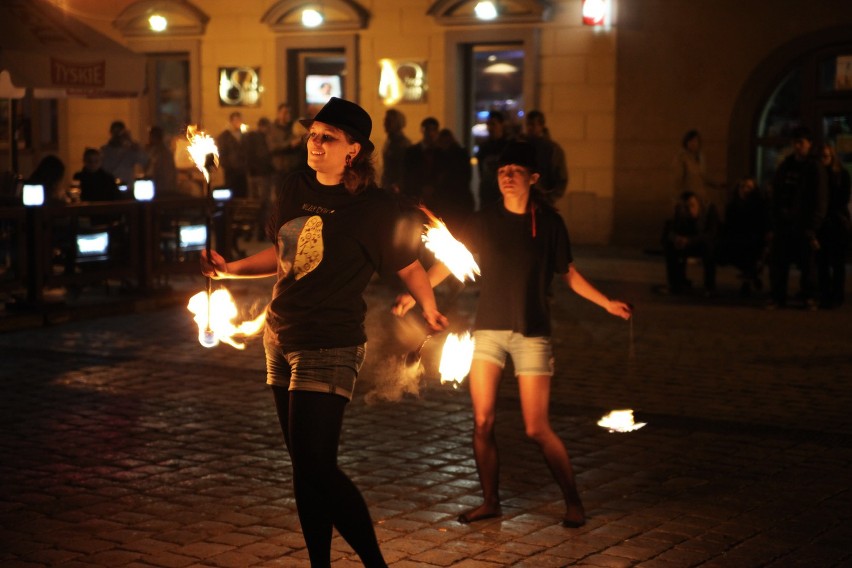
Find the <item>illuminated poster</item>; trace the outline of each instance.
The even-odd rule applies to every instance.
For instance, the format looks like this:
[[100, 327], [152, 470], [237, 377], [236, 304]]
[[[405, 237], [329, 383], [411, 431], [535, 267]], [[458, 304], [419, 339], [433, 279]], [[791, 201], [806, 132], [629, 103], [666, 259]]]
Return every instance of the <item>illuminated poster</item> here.
[[218, 72], [219, 76], [219, 98], [220, 106], [233, 107], [258, 106], [262, 87], [259, 80], [260, 68], [242, 67], [220, 67]]
[[852, 56], [838, 56], [836, 60], [835, 90], [852, 90]]
[[379, 61], [380, 67], [380, 74], [379, 95], [387, 105], [394, 104], [398, 102], [425, 102], [427, 88], [426, 61], [401, 61], [389, 59], [383, 59]]

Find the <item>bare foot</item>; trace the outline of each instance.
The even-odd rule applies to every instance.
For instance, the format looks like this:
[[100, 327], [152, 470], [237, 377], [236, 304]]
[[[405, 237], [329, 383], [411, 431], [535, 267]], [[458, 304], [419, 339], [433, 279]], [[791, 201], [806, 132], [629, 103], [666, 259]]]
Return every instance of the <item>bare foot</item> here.
[[574, 489], [570, 495], [566, 496], [566, 512], [563, 518], [562, 523], [563, 526], [569, 528], [579, 528], [585, 524], [585, 511], [576, 489]]
[[465, 524], [498, 517], [502, 516], [502, 511], [499, 505], [493, 506], [484, 504], [476, 508], [461, 514], [458, 518], [458, 522]]

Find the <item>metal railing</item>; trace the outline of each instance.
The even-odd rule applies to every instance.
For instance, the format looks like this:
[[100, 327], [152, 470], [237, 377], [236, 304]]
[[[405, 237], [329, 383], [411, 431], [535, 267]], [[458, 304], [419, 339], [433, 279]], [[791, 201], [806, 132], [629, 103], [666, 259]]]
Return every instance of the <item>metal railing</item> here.
[[45, 290], [52, 287], [82, 287], [100, 282], [119, 281], [126, 287], [145, 293], [167, 282], [171, 275], [198, 274], [200, 252], [205, 247], [209, 220], [211, 245], [225, 255], [239, 255], [238, 237], [243, 236], [248, 226], [255, 228], [259, 203], [249, 200], [215, 201], [203, 198], [177, 198], [141, 202], [131, 201], [70, 204], [62, 206], [0, 208], [0, 293], [24, 295], [27, 306], [37, 309], [44, 304]]

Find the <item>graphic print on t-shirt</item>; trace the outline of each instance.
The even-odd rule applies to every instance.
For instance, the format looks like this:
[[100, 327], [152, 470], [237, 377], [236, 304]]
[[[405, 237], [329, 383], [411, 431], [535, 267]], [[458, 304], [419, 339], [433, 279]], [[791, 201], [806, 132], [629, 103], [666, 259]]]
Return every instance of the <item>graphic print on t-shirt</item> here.
[[323, 259], [323, 241], [322, 237], [323, 223], [321, 217], [317, 216], [295, 218], [283, 224], [278, 233], [279, 254], [280, 254], [279, 262], [284, 278], [298, 280], [316, 268]]

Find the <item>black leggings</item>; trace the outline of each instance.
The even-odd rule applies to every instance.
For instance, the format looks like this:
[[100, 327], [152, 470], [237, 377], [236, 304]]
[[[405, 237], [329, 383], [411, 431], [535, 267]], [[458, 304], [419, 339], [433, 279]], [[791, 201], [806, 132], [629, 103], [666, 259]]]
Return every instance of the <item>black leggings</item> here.
[[278, 417], [292, 464], [294, 492], [300, 521], [308, 550], [312, 568], [330, 568], [330, 552], [333, 526], [358, 555], [367, 568], [387, 568], [380, 550], [367, 506], [356, 486], [337, 466], [337, 455], [344, 411], [348, 400], [340, 395], [303, 391], [289, 391], [284, 387], [272, 386]]

